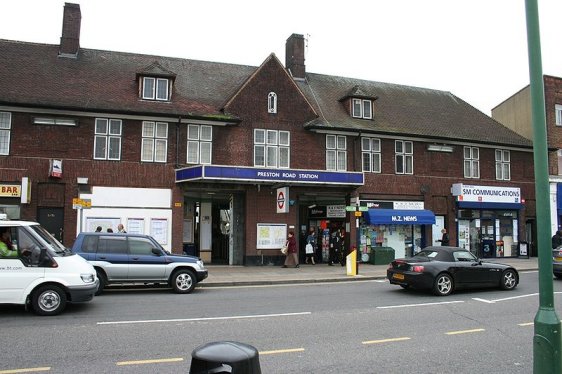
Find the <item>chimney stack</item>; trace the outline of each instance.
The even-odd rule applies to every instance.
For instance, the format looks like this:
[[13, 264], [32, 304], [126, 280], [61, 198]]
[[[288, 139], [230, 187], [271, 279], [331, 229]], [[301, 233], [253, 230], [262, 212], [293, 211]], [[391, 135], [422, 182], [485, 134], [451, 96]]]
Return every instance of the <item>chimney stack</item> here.
[[79, 4], [69, 3], [65, 3], [64, 9], [62, 35], [60, 40], [59, 57], [71, 57], [76, 58], [80, 47], [79, 44], [81, 20], [81, 13]]
[[292, 76], [296, 79], [300, 79], [304, 80], [306, 71], [304, 61], [305, 61], [304, 50], [304, 39], [303, 35], [297, 34], [293, 34], [286, 40], [286, 67], [289, 71]]

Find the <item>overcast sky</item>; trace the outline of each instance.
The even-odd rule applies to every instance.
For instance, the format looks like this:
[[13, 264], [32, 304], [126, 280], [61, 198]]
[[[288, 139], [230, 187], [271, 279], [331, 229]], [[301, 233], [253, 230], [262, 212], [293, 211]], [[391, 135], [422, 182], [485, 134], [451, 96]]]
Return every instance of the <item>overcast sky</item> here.
[[[285, 40], [293, 33], [303, 34], [307, 39], [306, 70], [312, 72], [449, 91], [489, 115], [493, 107], [529, 84], [528, 57], [524, 0], [363, 0], [348, 1], [288, 0], [279, 1], [255, 0], [209, 0], [199, 1], [177, 0], [74, 0], [81, 6], [82, 20], [80, 45], [84, 48], [120, 51], [258, 66], [273, 52], [285, 64]], [[51, 44], [60, 43], [64, 0], [12, 0], [0, 2], [0, 38]], [[543, 73], [562, 77], [562, 0], [539, 0]]]

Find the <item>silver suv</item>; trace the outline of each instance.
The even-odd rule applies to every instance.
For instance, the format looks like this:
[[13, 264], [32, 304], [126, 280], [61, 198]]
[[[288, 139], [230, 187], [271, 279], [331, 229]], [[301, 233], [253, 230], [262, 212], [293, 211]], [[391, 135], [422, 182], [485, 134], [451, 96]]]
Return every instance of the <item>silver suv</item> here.
[[123, 233], [96, 233], [88, 232], [79, 234], [72, 248], [73, 252], [80, 255], [93, 265], [100, 281], [97, 296], [101, 293], [105, 286], [114, 283], [167, 283], [178, 293], [190, 293], [195, 287], [197, 283], [207, 278], [208, 272], [202, 260], [194, 256], [178, 255], [169, 253], [151, 236], [146, 235]]

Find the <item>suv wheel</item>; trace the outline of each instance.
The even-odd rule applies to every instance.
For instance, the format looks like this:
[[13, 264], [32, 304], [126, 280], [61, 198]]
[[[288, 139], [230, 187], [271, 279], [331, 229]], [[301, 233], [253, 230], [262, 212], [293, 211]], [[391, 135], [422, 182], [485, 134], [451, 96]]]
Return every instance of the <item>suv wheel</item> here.
[[32, 307], [35, 313], [39, 315], [48, 316], [56, 315], [63, 311], [66, 305], [67, 300], [65, 292], [58, 286], [54, 285], [46, 285], [38, 288], [32, 293], [31, 298]]
[[176, 293], [190, 293], [194, 289], [197, 282], [193, 271], [185, 269], [180, 269], [173, 273], [171, 280], [171, 285]]
[[96, 296], [98, 296], [102, 293], [104, 289], [107, 284], [107, 279], [104, 272], [98, 269], [96, 269], [97, 279], [98, 277], [99, 283], [98, 288], [95, 293]]

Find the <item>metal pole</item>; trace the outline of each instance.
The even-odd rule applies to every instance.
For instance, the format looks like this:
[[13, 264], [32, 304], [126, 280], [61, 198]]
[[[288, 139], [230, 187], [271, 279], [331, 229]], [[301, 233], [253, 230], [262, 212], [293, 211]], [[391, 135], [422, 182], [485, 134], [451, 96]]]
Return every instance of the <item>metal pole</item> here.
[[541, 55], [539, 24], [537, 0], [526, 0], [527, 36], [529, 60], [533, 137], [537, 223], [537, 232], [539, 271], [539, 308], [534, 321], [533, 354], [533, 373], [538, 374], [544, 374], [549, 373], [558, 374], [562, 373], [561, 348], [561, 324], [554, 308], [552, 261], [550, 234], [551, 223], [550, 218], [548, 163], [544, 90]]

